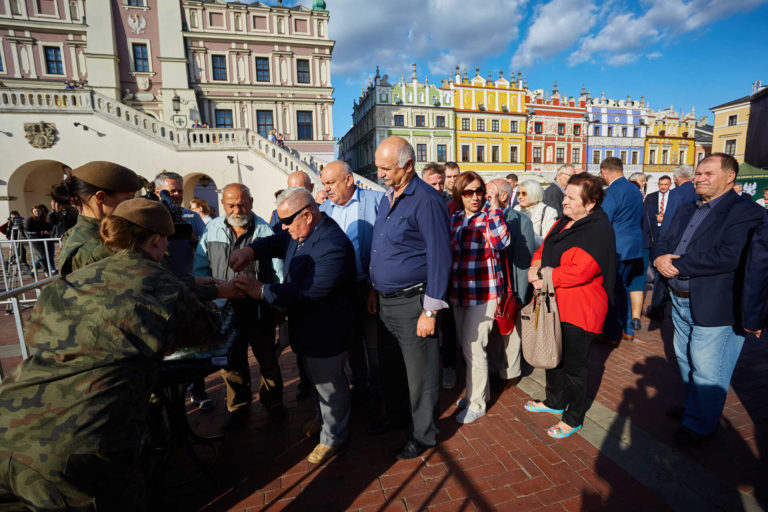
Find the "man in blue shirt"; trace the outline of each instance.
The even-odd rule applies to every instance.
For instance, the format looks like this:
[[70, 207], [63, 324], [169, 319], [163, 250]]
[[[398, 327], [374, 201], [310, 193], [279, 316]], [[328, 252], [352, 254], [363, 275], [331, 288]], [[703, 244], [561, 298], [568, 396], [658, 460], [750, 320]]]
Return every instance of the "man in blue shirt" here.
[[[369, 301], [369, 309], [372, 313], [378, 310], [381, 319], [389, 331], [397, 340], [395, 347], [386, 336], [380, 345], [384, 400], [390, 420], [402, 423], [405, 415], [401, 405], [409, 402], [412, 425], [411, 439], [395, 454], [400, 459], [416, 458], [437, 442], [437, 428], [434, 415], [439, 393], [439, 350], [436, 325], [437, 312], [449, 306], [445, 301], [450, 277], [451, 265], [450, 234], [447, 208], [441, 195], [415, 175], [415, 156], [413, 148], [405, 139], [392, 136], [383, 141], [376, 151], [375, 158], [379, 178], [389, 187], [381, 202], [373, 232], [370, 272], [371, 280], [379, 299]], [[398, 370], [404, 362], [406, 377]], [[394, 354], [402, 356], [400, 364]]]
[[354, 319], [355, 335], [350, 337], [349, 360], [352, 372], [353, 396], [365, 397], [368, 392], [379, 393], [379, 362], [377, 344], [377, 316], [367, 311], [367, 301], [372, 290], [369, 276], [373, 223], [374, 225], [383, 193], [376, 191], [363, 189], [355, 185], [353, 173], [348, 164], [342, 161], [333, 161], [326, 165], [321, 173], [321, 180], [328, 198], [320, 207], [320, 211], [331, 217], [341, 228], [353, 244], [355, 251], [356, 274], [355, 297], [356, 315]]

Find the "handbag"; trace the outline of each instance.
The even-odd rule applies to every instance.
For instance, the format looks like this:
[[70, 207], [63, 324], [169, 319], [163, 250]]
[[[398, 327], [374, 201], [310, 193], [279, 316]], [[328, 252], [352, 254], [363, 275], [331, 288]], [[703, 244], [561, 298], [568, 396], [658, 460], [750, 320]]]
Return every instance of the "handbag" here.
[[512, 276], [509, 271], [508, 258], [504, 257], [506, 266], [507, 276], [507, 286], [497, 307], [494, 317], [500, 334], [505, 335], [509, 335], [514, 331], [516, 316], [518, 308], [517, 300], [512, 289], [511, 284]]
[[562, 337], [560, 320], [552, 277], [552, 268], [545, 267], [541, 269], [543, 281], [542, 289], [536, 291], [531, 302], [521, 309], [521, 340], [523, 357], [533, 368], [552, 369], [559, 365], [562, 355]]

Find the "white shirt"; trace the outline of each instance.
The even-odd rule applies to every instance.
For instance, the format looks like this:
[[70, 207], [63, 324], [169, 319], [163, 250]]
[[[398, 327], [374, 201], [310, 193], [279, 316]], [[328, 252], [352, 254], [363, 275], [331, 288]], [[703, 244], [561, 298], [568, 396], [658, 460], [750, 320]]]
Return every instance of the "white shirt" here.
[[[661, 191], [658, 192], [657, 207], [657, 214], [662, 212], [659, 210], [661, 210], [662, 198], [664, 199], [664, 208], [665, 212], [668, 206], [668, 197], [669, 189], [666, 193], [662, 193]], [[661, 222], [657, 222], [657, 226], [661, 226]]]

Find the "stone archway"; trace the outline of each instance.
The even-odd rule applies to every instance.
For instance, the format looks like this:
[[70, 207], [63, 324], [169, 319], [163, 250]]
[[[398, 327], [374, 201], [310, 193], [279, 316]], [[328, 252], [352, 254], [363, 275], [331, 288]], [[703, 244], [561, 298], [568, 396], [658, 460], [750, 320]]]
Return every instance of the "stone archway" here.
[[12, 173], [8, 182], [8, 197], [13, 198], [9, 202], [9, 210], [17, 210], [26, 218], [34, 204], [43, 204], [50, 208], [51, 199], [50, 195], [52, 187], [62, 182], [66, 171], [69, 167], [61, 162], [53, 160], [36, 160], [25, 163]]
[[215, 218], [218, 216], [220, 209], [219, 199], [220, 193], [214, 180], [206, 174], [200, 173], [192, 173], [184, 177], [184, 203], [187, 207], [189, 203], [195, 197], [203, 199], [206, 201], [211, 209], [211, 216]]

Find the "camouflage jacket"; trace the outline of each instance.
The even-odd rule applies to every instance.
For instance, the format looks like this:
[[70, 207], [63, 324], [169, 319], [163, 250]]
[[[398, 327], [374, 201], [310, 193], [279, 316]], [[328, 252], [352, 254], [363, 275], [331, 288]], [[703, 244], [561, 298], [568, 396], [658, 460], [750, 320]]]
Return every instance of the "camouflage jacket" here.
[[98, 235], [100, 221], [83, 215], [79, 215], [76, 224], [64, 234], [61, 241], [62, 245], [59, 260], [59, 269], [63, 277], [80, 268], [113, 255], [101, 242]]
[[175, 276], [142, 252], [123, 251], [76, 271], [44, 288], [24, 332], [32, 355], [0, 387], [0, 459], [11, 456], [36, 469], [46, 477], [55, 477], [63, 471], [69, 455], [96, 454], [109, 458], [110, 453], [137, 452], [144, 429], [149, 395], [157, 377], [161, 358], [178, 346], [204, 345], [219, 335], [215, 315]]

